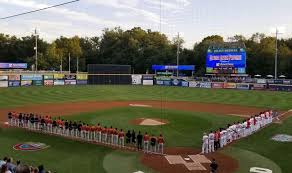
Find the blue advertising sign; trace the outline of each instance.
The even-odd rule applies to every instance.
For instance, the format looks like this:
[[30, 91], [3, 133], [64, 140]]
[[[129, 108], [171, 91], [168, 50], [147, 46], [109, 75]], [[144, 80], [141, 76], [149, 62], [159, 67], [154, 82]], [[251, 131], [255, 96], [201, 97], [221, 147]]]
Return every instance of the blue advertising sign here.
[[25, 75], [21, 75], [21, 80], [25, 81], [28, 80], [28, 81], [31, 80], [35, 80], [39, 81], [43, 80], [43, 76], [39, 74], [29, 74]]
[[9, 81], [9, 87], [16, 87], [20, 86], [20, 81]]
[[169, 80], [165, 80], [164, 82], [163, 80], [163, 85], [167, 86], [171, 86], [171, 81]]
[[0, 69], [26, 69], [27, 67], [27, 63], [0, 63]]
[[186, 87], [190, 86], [189, 85], [189, 82], [185, 81], [182, 81], [181, 84], [181, 86]]
[[209, 52], [207, 53], [206, 62], [206, 72], [209, 73], [230, 73], [239, 74], [246, 73], [246, 52], [244, 51], [242, 52], [221, 52], [217, 53]]
[[152, 65], [152, 70], [160, 71], [171, 70], [177, 70], [177, 69], [181, 71], [185, 71], [189, 70], [190, 71], [194, 71], [195, 69], [195, 65], [178, 65], [180, 66], [174, 65]]
[[163, 82], [165, 81], [161, 80], [156, 80], [156, 84], [159, 85], [163, 85]]

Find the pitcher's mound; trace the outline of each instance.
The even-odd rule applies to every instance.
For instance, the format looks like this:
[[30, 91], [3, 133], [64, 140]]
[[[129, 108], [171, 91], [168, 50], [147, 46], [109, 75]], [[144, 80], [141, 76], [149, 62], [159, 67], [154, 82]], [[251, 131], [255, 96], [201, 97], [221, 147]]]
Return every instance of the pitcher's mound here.
[[133, 120], [132, 119], [131, 124], [137, 125], [148, 126], [156, 126], [168, 124], [168, 121], [162, 119], [152, 118], [140, 118], [138, 119]]

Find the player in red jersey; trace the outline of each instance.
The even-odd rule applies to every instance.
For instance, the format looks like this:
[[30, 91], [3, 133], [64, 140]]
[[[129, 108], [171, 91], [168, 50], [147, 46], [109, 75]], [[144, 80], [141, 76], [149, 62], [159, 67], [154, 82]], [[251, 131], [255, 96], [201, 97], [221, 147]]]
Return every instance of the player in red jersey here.
[[120, 147], [124, 147], [124, 138], [125, 134], [124, 133], [122, 128], [118, 134], [119, 140], [118, 144]]
[[143, 148], [145, 153], [148, 153], [149, 151], [149, 142], [150, 138], [148, 134], [146, 133], [148, 132], [146, 132], [143, 139], [144, 143], [144, 144]]
[[158, 148], [157, 152], [161, 153], [162, 154], [163, 154], [164, 148], [164, 144], [165, 142], [163, 137], [161, 133], [160, 136], [158, 138]]

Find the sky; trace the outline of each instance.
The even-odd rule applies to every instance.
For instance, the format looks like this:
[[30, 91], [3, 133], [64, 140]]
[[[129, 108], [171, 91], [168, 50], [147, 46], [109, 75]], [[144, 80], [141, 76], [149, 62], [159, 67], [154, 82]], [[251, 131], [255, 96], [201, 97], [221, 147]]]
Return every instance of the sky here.
[[[292, 37], [292, 0], [80, 0], [80, 1], [60, 7], [40, 12], [3, 20], [0, 20], [0, 33], [11, 34], [19, 36], [31, 35], [36, 27], [40, 37], [49, 42], [61, 36], [101, 36], [103, 28], [111, 28], [119, 26], [124, 29], [130, 29], [137, 26], [146, 29], [150, 29], [156, 31], [160, 31], [168, 36], [171, 41], [179, 32], [185, 41], [184, 47], [192, 48], [195, 42], [199, 42], [206, 36], [218, 34], [223, 36], [227, 42], [229, 37], [239, 34], [249, 37], [254, 33], [259, 32], [268, 35], [273, 35], [277, 27], [280, 28], [282, 38]], [[19, 13], [46, 7], [60, 3], [70, 1], [68, 0], [0, 0], [0, 18]]]

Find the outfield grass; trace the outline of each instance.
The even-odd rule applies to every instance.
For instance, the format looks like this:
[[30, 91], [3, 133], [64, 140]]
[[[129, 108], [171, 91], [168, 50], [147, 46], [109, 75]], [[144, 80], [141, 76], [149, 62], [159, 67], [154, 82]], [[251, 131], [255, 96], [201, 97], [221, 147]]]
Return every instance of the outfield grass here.
[[273, 124], [269, 127], [245, 139], [240, 140], [239, 142], [232, 146], [232, 148], [225, 151], [225, 153], [230, 154], [234, 157], [239, 160], [241, 165], [240, 169], [238, 173], [247, 173], [250, 167], [260, 167], [272, 169], [274, 173], [287, 173], [291, 172], [292, 164], [291, 166], [292, 154], [292, 143], [283, 143], [271, 140], [272, 137], [277, 134], [285, 134], [292, 135], [291, 126], [292, 128], [292, 118], [288, 118], [283, 124]]
[[[128, 107], [126, 108], [118, 108], [88, 113], [84, 113], [67, 117], [63, 117], [70, 120], [80, 120], [87, 123], [91, 124], [95, 124], [100, 123], [108, 127], [111, 126], [130, 130], [134, 129], [137, 133], [139, 130], [144, 133], [147, 132], [151, 134], [158, 135], [162, 132], [165, 137], [167, 146], [194, 147], [201, 147], [201, 139], [204, 132], [208, 132], [211, 130], [215, 130], [220, 127], [224, 127], [228, 124], [240, 120], [240, 118], [231, 116], [216, 115], [208, 113], [190, 112], [167, 110], [154, 109], [150, 108], [140, 108]], [[137, 119], [138, 118], [158, 118], [167, 120], [170, 123], [162, 126], [145, 126], [135, 125], [129, 124], [131, 120]]]
[[0, 93], [1, 97], [0, 102], [0, 108], [20, 106], [30, 104], [51, 103], [79, 101], [108, 100], [170, 100], [188, 101], [212, 103], [233, 104], [248, 106], [253, 106], [269, 108], [283, 109], [284, 110], [291, 109], [292, 101], [292, 93], [282, 92], [256, 91], [225, 90], [221, 89], [216, 90], [212, 89], [187, 88], [177, 87], [146, 86], [139, 86], [127, 85], [123, 86], [115, 85], [110, 86], [106, 85], [98, 85], [94, 86], [77, 86], [43, 87], [0, 88]]

